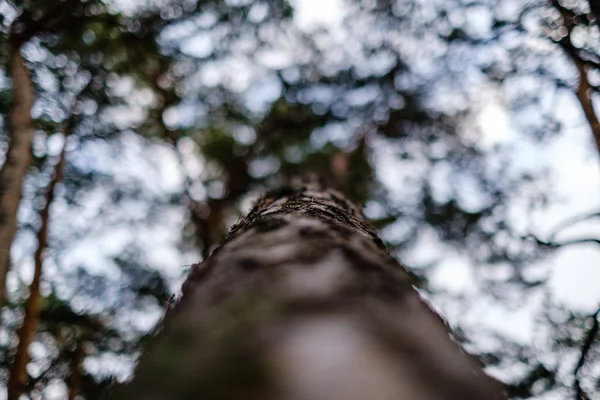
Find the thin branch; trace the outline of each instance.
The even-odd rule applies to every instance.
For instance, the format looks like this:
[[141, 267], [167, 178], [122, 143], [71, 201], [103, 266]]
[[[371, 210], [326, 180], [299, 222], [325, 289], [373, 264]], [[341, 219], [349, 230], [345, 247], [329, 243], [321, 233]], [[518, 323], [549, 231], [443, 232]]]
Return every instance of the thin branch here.
[[590, 350], [599, 330], [599, 323], [598, 318], [600, 315], [600, 308], [598, 308], [591, 318], [591, 326], [587, 333], [582, 347], [580, 356], [573, 373], [575, 378], [574, 384], [575, 394], [575, 400], [589, 400], [590, 398], [585, 392], [581, 386], [579, 373], [581, 369], [585, 364], [587, 355]]
[[579, 84], [575, 93], [583, 110], [587, 121], [592, 131], [597, 150], [600, 154], [600, 122], [594, 108], [591, 97], [592, 87], [590, 84], [587, 73], [588, 64], [592, 61], [582, 59], [571, 42], [570, 36], [575, 24], [574, 21], [575, 16], [572, 11], [560, 5], [559, 0], [552, 0], [552, 4], [560, 13], [564, 22], [564, 26], [568, 31], [567, 35], [557, 42], [571, 59], [577, 68], [579, 75]]
[[548, 248], [559, 248], [571, 245], [590, 243], [594, 243], [600, 245], [600, 239], [596, 238], [586, 238], [574, 239], [560, 242], [552, 241], [553, 240], [545, 241], [540, 239], [534, 235], [530, 233], [529, 237], [533, 239], [539, 245], [544, 246]]
[[600, 217], [600, 211], [597, 211], [589, 213], [574, 216], [567, 219], [558, 224], [553, 231], [552, 237], [555, 237], [557, 233], [578, 223], [586, 221], [591, 219]]

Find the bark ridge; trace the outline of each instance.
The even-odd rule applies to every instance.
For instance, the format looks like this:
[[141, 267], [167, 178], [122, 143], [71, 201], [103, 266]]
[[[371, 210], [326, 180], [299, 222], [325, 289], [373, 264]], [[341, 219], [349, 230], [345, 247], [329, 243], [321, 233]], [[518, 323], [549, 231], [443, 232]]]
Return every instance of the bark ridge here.
[[451, 339], [446, 324], [426, 304], [411, 285], [409, 275], [388, 252], [359, 209], [336, 191], [306, 186], [298, 188], [286, 188], [266, 194], [248, 215], [232, 228], [230, 235], [208, 260], [194, 266], [183, 288], [182, 300], [167, 316], [164, 330], [142, 358], [132, 382], [115, 390], [114, 399], [182, 399], [187, 398], [228, 399], [353, 400], [376, 399], [422, 399], [427, 400], [474, 399], [506, 399], [502, 386], [486, 375], [480, 366]]

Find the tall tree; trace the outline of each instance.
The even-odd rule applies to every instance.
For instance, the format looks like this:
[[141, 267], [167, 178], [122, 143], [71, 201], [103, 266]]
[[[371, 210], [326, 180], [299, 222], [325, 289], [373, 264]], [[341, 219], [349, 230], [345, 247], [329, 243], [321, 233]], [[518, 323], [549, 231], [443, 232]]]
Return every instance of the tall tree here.
[[[411, 266], [424, 266], [411, 253], [438, 254], [438, 260], [417, 271], [420, 277], [437, 270], [434, 264], [450, 261], [440, 250], [441, 245], [468, 255], [476, 263], [479, 286], [487, 285], [497, 297], [527, 298], [545, 288], [549, 269], [528, 268], [539, 257], [579, 241], [555, 242], [543, 236], [532, 237], [512, 222], [511, 213], [523, 209], [518, 202], [540, 183], [528, 170], [522, 182], [510, 162], [498, 167], [497, 148], [479, 140], [467, 120], [482, 106], [469, 97], [484, 83], [507, 93], [506, 110], [518, 115], [524, 138], [549, 139], [560, 129], [546, 100], [558, 88], [575, 89], [589, 105], [597, 93], [595, 23], [585, 7], [586, 0], [559, 2], [571, 15], [561, 19], [549, 1], [510, 0], [506, 2], [447, 0], [350, 1], [342, 44], [338, 32], [314, 31], [309, 38], [275, 29], [288, 13], [282, 2], [217, 0], [198, 2], [194, 0], [124, 2], [43, 0], [19, 2], [0, 0], [0, 13], [12, 8], [3, 21], [5, 32], [13, 17], [29, 26], [50, 28], [30, 40], [22, 53], [31, 71], [36, 92], [34, 158], [26, 178], [14, 256], [20, 266], [38, 229], [37, 214], [28, 210], [39, 207], [47, 181], [54, 156], [44, 149], [67, 114], [59, 109], [89, 80], [90, 86], [82, 98], [81, 128], [69, 156], [51, 225], [47, 269], [43, 272], [41, 318], [32, 351], [27, 370], [30, 376], [24, 392], [33, 397], [68, 386], [70, 395], [94, 399], [117, 363], [127, 373], [149, 324], [136, 326], [134, 315], [145, 321], [159, 318], [180, 265], [188, 264], [189, 253], [208, 255], [227, 233], [227, 227], [254, 194], [287, 181], [288, 177], [314, 171], [335, 178], [348, 197], [367, 205], [365, 213], [374, 218], [391, 253]], [[507, 338], [490, 351], [479, 320], [456, 336], [484, 354], [517, 397], [530, 398], [551, 391], [556, 396], [572, 379], [569, 357], [560, 357], [560, 364], [538, 358], [551, 357], [546, 348], [514, 345]], [[0, 381], [4, 381], [16, 350], [16, 328], [20, 325], [26, 285], [15, 286], [24, 270], [18, 269], [11, 279], [10, 305], [3, 312], [0, 341]], [[174, 178], [167, 189], [147, 186], [142, 182], [156, 184], [168, 168], [171, 146], [179, 153], [189, 178], [181, 189]], [[577, 86], [571, 61], [559, 50], [570, 43], [590, 78]], [[593, 394], [593, 383], [586, 374], [598, 365], [598, 357], [585, 357], [581, 386]], [[118, 246], [91, 258], [84, 243], [103, 243], [105, 238]], [[571, 355], [582, 341], [574, 341], [552, 352]], [[8, 122], [8, 101], [0, 97], [0, 109]], [[452, 297], [451, 302], [463, 302], [467, 312], [476, 303]], [[117, 11], [117, 4], [128, 4], [140, 11]], [[13, 96], [0, 78], [0, 95]], [[145, 151], [120, 158], [140, 144]], [[435, 305], [445, 294], [432, 291]], [[183, 235], [180, 251], [174, 251], [181, 231]], [[173, 252], [157, 251], [156, 242]], [[87, 255], [73, 261], [78, 249]], [[0, 48], [0, 56], [7, 60], [6, 49]], [[248, 91], [245, 81], [256, 79]]]
[[448, 328], [413, 289], [409, 275], [388, 252], [359, 209], [338, 191], [322, 189], [317, 184], [269, 192], [259, 200], [249, 214], [233, 227], [226, 241], [206, 261], [194, 266], [183, 288], [183, 298], [166, 320], [164, 331], [143, 357], [132, 382], [116, 390], [113, 399], [192, 398], [230, 399], [365, 399], [369, 398], [454, 399], [505, 399], [501, 385], [485, 375], [475, 360], [464, 353], [450, 337]]
[[29, 70], [21, 53], [23, 41], [21, 37], [11, 39], [9, 69], [13, 87], [13, 104], [9, 116], [9, 135], [10, 140], [5, 162], [0, 170], [0, 306], [3, 305], [6, 295], [6, 278], [10, 264], [10, 251], [17, 229], [17, 212], [21, 199], [23, 180], [31, 161], [31, 147], [35, 130], [31, 112], [34, 99], [34, 93]]
[[19, 334], [19, 341], [8, 383], [8, 400], [18, 400], [26, 385], [28, 379], [26, 368], [29, 358], [28, 349], [36, 333], [41, 307], [41, 301], [40, 284], [43, 270], [44, 254], [48, 245], [48, 233], [50, 222], [50, 211], [55, 195], [56, 186], [61, 182], [64, 172], [65, 159], [66, 155], [67, 139], [72, 129], [73, 119], [71, 118], [64, 130], [64, 144], [45, 194], [45, 203], [40, 213], [41, 222], [37, 234], [38, 243], [34, 259], [34, 273], [32, 281], [29, 287], [29, 295], [25, 307], [25, 316]]

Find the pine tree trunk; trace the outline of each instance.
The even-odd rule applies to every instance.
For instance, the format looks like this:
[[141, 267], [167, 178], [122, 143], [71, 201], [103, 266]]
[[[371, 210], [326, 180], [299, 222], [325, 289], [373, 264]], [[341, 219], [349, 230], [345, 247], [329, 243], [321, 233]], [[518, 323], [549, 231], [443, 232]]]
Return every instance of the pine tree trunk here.
[[48, 235], [50, 220], [50, 209], [55, 197], [55, 187], [62, 181], [66, 159], [67, 138], [71, 131], [70, 122], [65, 131], [65, 141], [57, 163], [54, 168], [51, 179], [45, 194], [45, 204], [40, 213], [40, 226], [37, 232], [38, 245], [34, 257], [34, 273], [32, 281], [29, 287], [29, 296], [25, 304], [23, 323], [18, 332], [19, 339], [8, 381], [8, 391], [7, 400], [18, 400], [23, 392], [29, 378], [26, 369], [29, 359], [28, 349], [34, 338], [37, 331], [42, 303], [42, 298], [40, 290], [40, 286], [43, 268], [44, 254], [48, 246]]
[[409, 275], [388, 253], [359, 210], [335, 191], [305, 187], [297, 189], [285, 189], [267, 194], [239, 224], [233, 227], [229, 237], [207, 260], [193, 268], [184, 286], [182, 300], [167, 316], [163, 330], [142, 357], [131, 383], [114, 390], [111, 398], [118, 399], [369, 400], [374, 399], [468, 400], [505, 399], [502, 387], [482, 372], [480, 366], [450, 338], [447, 326], [421, 299], [411, 285]]
[[34, 126], [31, 114], [31, 110], [34, 99], [34, 93], [30, 75], [21, 53], [21, 47], [16, 40], [10, 53], [9, 72], [12, 79], [13, 95], [13, 102], [9, 117], [9, 145], [5, 161], [0, 171], [0, 308], [4, 303], [6, 296], [6, 278], [10, 265], [10, 251], [17, 229], [17, 213], [21, 198], [23, 181], [31, 162], [31, 149], [34, 133]]

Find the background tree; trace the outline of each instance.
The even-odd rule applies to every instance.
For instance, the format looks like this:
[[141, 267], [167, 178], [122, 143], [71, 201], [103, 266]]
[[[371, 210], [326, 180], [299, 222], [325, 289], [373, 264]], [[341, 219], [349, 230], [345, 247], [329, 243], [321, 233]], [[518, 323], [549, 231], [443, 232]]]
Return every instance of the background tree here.
[[[578, 268], [593, 261], [594, 226], [597, 204], [597, 155], [581, 95], [593, 104], [598, 28], [588, 3], [513, 2], [349, 1], [342, 4], [324, 28], [302, 22], [302, 2], [295, 17], [284, 2], [178, 1], [122, 4], [87, 1], [68, 8], [60, 2], [1, 3], [4, 61], [1, 112], [8, 117], [12, 99], [8, 67], [10, 26], [48, 16], [49, 29], [32, 36], [21, 51], [36, 94], [31, 113], [35, 127], [32, 162], [25, 177], [8, 282], [8, 298], [0, 334], [4, 378], [8, 378], [31, 274], [45, 194], [63, 142], [63, 126], [74, 113], [78, 121], [68, 141], [64, 177], [49, 212], [51, 221], [40, 289], [43, 298], [38, 332], [31, 346], [26, 392], [51, 397], [73, 392], [92, 399], [114, 375], [123, 380], [130, 372], [142, 338], [160, 317], [191, 265], [209, 253], [261, 192], [287, 183], [293, 176], [320, 173], [362, 204], [396, 258], [409, 267], [415, 283], [450, 322], [471, 351], [483, 355], [494, 374], [510, 384], [522, 399], [576, 395], [574, 371], [586, 340], [583, 327], [595, 309], [558, 303], [555, 276], [566, 264]], [[593, 397], [596, 347], [592, 344], [578, 373], [581, 388]], [[527, 312], [541, 338], [515, 336], [514, 331], [533, 331], [524, 319], [509, 332], [494, 321], [507, 321], [501, 310], [512, 309], [510, 316]], [[591, 90], [583, 90], [579, 66], [582, 62]], [[558, 340], [561, 323], [575, 340]], [[551, 352], [538, 343], [557, 345]], [[10, 143], [7, 123], [4, 149]], [[562, 274], [575, 282], [577, 273]]]

